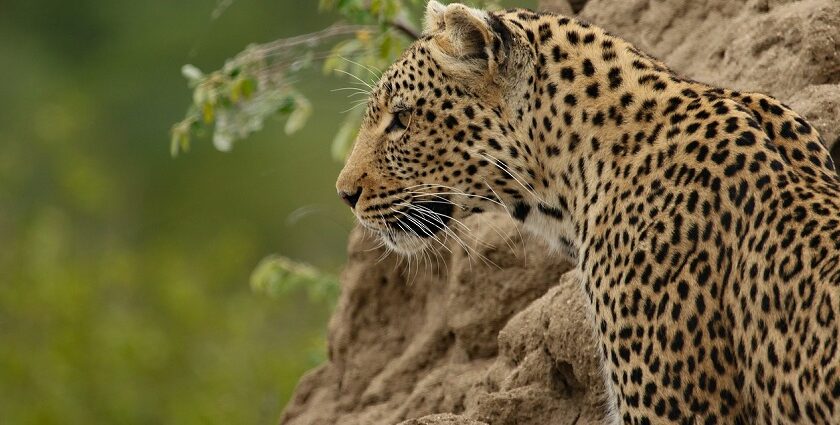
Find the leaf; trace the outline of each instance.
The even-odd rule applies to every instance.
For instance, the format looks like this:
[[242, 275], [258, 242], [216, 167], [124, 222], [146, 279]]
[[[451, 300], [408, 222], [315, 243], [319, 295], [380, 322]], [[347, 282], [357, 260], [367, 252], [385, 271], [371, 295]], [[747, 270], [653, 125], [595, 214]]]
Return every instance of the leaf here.
[[251, 78], [243, 78], [241, 85], [242, 96], [246, 99], [251, 98], [256, 90], [257, 86], [255, 80]]
[[190, 64], [186, 64], [182, 66], [181, 71], [182, 75], [187, 79], [190, 84], [196, 84], [206, 77], [205, 76], [202, 71], [198, 68]]
[[329, 57], [324, 62], [323, 70], [326, 74], [330, 74], [336, 71], [336, 70], [347, 71], [351, 63], [346, 60], [345, 58], [353, 57], [364, 48], [363, 42], [357, 38], [355, 39], [350, 39], [339, 43], [333, 48]]
[[176, 157], [180, 151], [181, 141], [181, 135], [179, 134], [174, 129], [171, 133], [170, 148], [170, 154], [172, 157]]
[[220, 131], [215, 131], [213, 134], [213, 144], [216, 149], [223, 152], [229, 152], [232, 147], [234, 139], [229, 133]]
[[394, 37], [392, 37], [387, 33], [383, 35], [382, 40], [379, 47], [379, 54], [381, 58], [389, 58], [393, 49]]
[[171, 132], [170, 149], [170, 153], [174, 158], [181, 152], [185, 152], [189, 150], [189, 148], [191, 133], [198, 120], [194, 111], [191, 110], [186, 118], [172, 127]]
[[239, 103], [242, 97], [241, 89], [241, 85], [235, 82], [235, 83], [231, 85], [229, 97], [230, 98], [230, 102], [233, 104]]
[[253, 79], [245, 77], [239, 77], [231, 84], [230, 93], [230, 99], [231, 103], [235, 104], [247, 99], [251, 98], [256, 88], [256, 84]]
[[287, 72], [290, 73], [298, 72], [309, 67], [312, 63], [314, 55], [312, 50], [309, 50], [296, 58], [289, 66]]
[[278, 105], [276, 111], [282, 114], [289, 114], [293, 111], [296, 106], [296, 99], [294, 95], [285, 95], [281, 101]]
[[215, 114], [214, 113], [214, 105], [209, 102], [204, 102], [202, 105], [202, 117], [205, 123], [209, 124], [213, 122]]
[[360, 30], [356, 32], [356, 39], [362, 43], [367, 43], [371, 41], [372, 37], [371, 31], [367, 30]]
[[324, 301], [332, 303], [336, 300], [339, 290], [338, 280], [335, 276], [325, 273], [310, 265], [293, 260], [283, 256], [273, 255], [262, 259], [251, 274], [250, 283], [253, 290], [273, 296], [278, 296], [289, 292], [303, 289], [307, 291], [311, 299], [318, 301]]
[[331, 147], [331, 152], [332, 156], [335, 160], [343, 162], [346, 158], [349, 152], [352, 147], [358, 132], [362, 115], [364, 113], [364, 109], [360, 107], [352, 110], [340, 127], [333, 139]]
[[193, 104], [197, 106], [204, 104], [207, 98], [207, 90], [205, 84], [200, 84], [196, 86], [193, 92]]
[[369, 7], [372, 14], [379, 14], [382, 8], [382, 0], [372, 0], [370, 1], [370, 5]]
[[295, 133], [303, 127], [311, 114], [312, 110], [310, 102], [302, 96], [297, 96], [295, 99], [295, 107], [287, 119], [284, 130], [286, 134], [290, 135]]

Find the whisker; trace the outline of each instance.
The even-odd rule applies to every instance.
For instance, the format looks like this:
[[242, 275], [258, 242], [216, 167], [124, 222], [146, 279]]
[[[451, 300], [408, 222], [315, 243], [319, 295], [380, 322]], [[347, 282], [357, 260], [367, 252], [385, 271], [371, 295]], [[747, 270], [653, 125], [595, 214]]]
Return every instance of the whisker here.
[[380, 72], [378, 74], [372, 71], [371, 68], [358, 62], [348, 59], [343, 56], [338, 57], [350, 63], [358, 66], [363, 68], [369, 72], [375, 79], [379, 79], [383, 71], [376, 69]]
[[[451, 253], [453, 252], [442, 243], [430, 228], [424, 224], [419, 222], [414, 218], [402, 211], [400, 211], [392, 207], [391, 210], [404, 216], [410, 221], [415, 224], [419, 226], [429, 234], [431, 238], [437, 242]], [[412, 234], [413, 233], [406, 229], [398, 222], [395, 223], [406, 231], [406, 233]]]
[[[413, 198], [417, 198], [425, 196], [429, 196], [441, 199], [460, 207], [463, 211], [467, 209], [465, 205], [458, 204], [439, 195], [443, 194], [461, 195], [483, 199], [492, 202], [501, 206], [507, 210], [507, 207], [501, 202], [484, 196], [471, 194], [463, 192], [449, 192], [429, 193], [414, 191], [408, 191], [408, 193], [414, 194]], [[513, 245], [510, 237], [502, 233], [499, 228], [491, 224], [491, 228], [504, 242], [514, 255], [516, 255], [516, 251]], [[429, 186], [437, 186], [456, 190], [458, 189], [443, 185], [425, 184]], [[430, 201], [422, 201], [428, 203], [442, 203], [444, 202]], [[416, 185], [411, 187], [423, 186], [425, 185]]]
[[363, 89], [359, 87], [341, 87], [339, 88], [331, 89], [330, 92], [351, 91], [356, 91], [365, 93], [369, 94], [370, 92]]
[[480, 195], [472, 194], [463, 191], [454, 187], [437, 184], [428, 184], [423, 184], [411, 186], [405, 189], [417, 188], [425, 186], [426, 187], [434, 187], [441, 188], [454, 191], [452, 192], [454, 193], [444, 192], [438, 194], [447, 194], [460, 195], [482, 199], [492, 202], [499, 205], [503, 204], [498, 200], [491, 199]]
[[337, 72], [339, 72], [347, 75], [350, 76], [366, 86], [367, 87], [372, 91], [374, 90], [374, 87], [357, 76], [347, 71], [339, 69], [333, 69]]
[[[441, 217], [450, 219], [459, 225], [468, 232], [472, 231], [471, 229], [460, 221], [448, 215], [430, 210], [430, 209], [421, 205], [417, 205], [406, 202], [396, 204], [399, 206], [403, 206], [412, 209], [416, 209], [421, 210], [432, 214], [437, 217]], [[425, 201], [423, 202], [438, 203], [443, 203], [436, 201]], [[446, 225], [442, 220], [438, 220], [441, 225]]]
[[520, 180], [520, 178], [525, 179], [500, 160], [490, 155], [483, 152], [477, 152], [478, 154], [483, 156], [496, 166], [498, 168], [507, 174], [512, 178], [524, 189], [529, 193], [536, 199], [541, 203], [545, 203], [531, 188]]
[[[485, 263], [485, 265], [493, 265], [500, 269], [502, 269], [497, 264], [488, 259], [477, 251], [467, 245], [465, 241], [461, 238], [450, 228], [438, 217], [434, 217], [443, 227], [445, 234], [449, 235], [458, 242], [468, 255], [468, 259], [473, 254]], [[466, 234], [471, 237], [474, 242], [489, 247], [493, 246], [481, 241], [469, 232]], [[429, 215], [411, 204], [410, 208], [422, 214]], [[435, 213], [444, 216], [443, 214]]]
[[446, 226], [439, 217], [447, 218], [461, 226], [469, 237], [478, 244], [487, 247], [492, 247], [494, 246], [474, 236], [472, 230], [470, 228], [460, 221], [451, 216], [433, 211], [421, 205], [403, 204], [409, 208], [432, 217], [442, 225]]
[[366, 102], [362, 102], [354, 104], [352, 107], [351, 107], [341, 112], [343, 114], [345, 114], [357, 108], [366, 104]]

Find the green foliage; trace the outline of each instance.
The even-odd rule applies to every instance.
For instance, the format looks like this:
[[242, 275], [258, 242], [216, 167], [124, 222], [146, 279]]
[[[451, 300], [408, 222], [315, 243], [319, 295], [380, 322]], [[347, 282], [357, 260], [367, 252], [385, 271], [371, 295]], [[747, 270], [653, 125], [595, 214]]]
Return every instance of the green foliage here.
[[399, 14], [404, 13], [407, 5], [405, 1], [397, 0], [320, 0], [320, 9], [326, 11], [335, 11], [353, 22], [364, 23], [374, 23], [382, 25], [384, 29], [393, 19], [397, 18]]
[[[278, 113], [287, 117], [286, 134], [292, 134], [303, 126], [313, 111], [310, 103], [295, 87], [293, 75], [320, 62], [325, 74], [350, 77], [349, 96], [356, 101], [333, 139], [332, 150], [335, 160], [342, 161], [353, 144], [367, 94], [381, 73], [419, 34], [421, 8], [425, 1], [415, 0], [320, 0], [320, 11], [338, 13], [354, 25], [336, 25], [320, 32], [248, 47], [218, 70], [206, 75], [189, 64], [181, 70], [193, 92], [193, 101], [184, 120], [176, 124], [172, 131], [171, 150], [173, 155], [188, 149], [192, 138], [211, 132], [216, 149], [227, 151], [238, 141], [261, 129], [265, 120]], [[498, 8], [498, 2], [488, 0], [467, 2], [479, 7]]]
[[[290, 135], [300, 130], [310, 115], [312, 109], [309, 101], [289, 83], [294, 74], [310, 66], [314, 58], [311, 50], [296, 56], [294, 51], [313, 40], [292, 40], [281, 43], [271, 43], [260, 45], [251, 45], [235, 57], [227, 61], [223, 68], [206, 75], [193, 65], [185, 65], [181, 71], [193, 93], [193, 101], [188, 110], [186, 118], [173, 127], [170, 149], [173, 156], [189, 149], [192, 134], [206, 133], [212, 124], [213, 144], [220, 151], [230, 151], [234, 142], [262, 129], [264, 121], [269, 117], [279, 113], [287, 116], [285, 131]], [[336, 33], [342, 33], [341, 29], [334, 31], [329, 30], [321, 35], [325, 38]]]
[[339, 284], [337, 276], [324, 272], [313, 266], [280, 256], [270, 256], [262, 260], [251, 274], [251, 285], [254, 290], [264, 293], [276, 298], [282, 297], [302, 291], [307, 292], [312, 302], [334, 304], [337, 299], [339, 291]]
[[[321, 11], [338, 12], [356, 25], [335, 25], [319, 32], [250, 46], [230, 60], [219, 70], [205, 74], [192, 65], [185, 65], [181, 70], [193, 92], [193, 100], [184, 119], [173, 126], [170, 147], [173, 156], [189, 149], [192, 138], [212, 133], [213, 144], [218, 150], [229, 151], [234, 143], [261, 129], [266, 119], [277, 114], [287, 117], [286, 130], [288, 135], [300, 130], [311, 114], [312, 108], [309, 101], [295, 88], [294, 76], [318, 63], [323, 63], [324, 72], [328, 74], [338, 73], [351, 76], [361, 86], [359, 90], [368, 90], [378, 76], [373, 70], [385, 68], [410, 42], [412, 31], [404, 2], [399, 0], [321, 0]], [[336, 159], [343, 159], [356, 133], [348, 129], [357, 127], [361, 114], [353, 113], [347, 116], [342, 127], [334, 139], [333, 149]]]

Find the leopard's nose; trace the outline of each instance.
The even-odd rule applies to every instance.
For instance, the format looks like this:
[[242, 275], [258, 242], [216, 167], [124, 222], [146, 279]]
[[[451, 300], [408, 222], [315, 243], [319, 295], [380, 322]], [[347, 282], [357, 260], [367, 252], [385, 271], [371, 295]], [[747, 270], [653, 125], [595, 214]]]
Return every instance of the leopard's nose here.
[[346, 204], [352, 208], [354, 208], [361, 196], [363, 189], [359, 186], [354, 193], [350, 193], [342, 190], [337, 191], [339, 196]]

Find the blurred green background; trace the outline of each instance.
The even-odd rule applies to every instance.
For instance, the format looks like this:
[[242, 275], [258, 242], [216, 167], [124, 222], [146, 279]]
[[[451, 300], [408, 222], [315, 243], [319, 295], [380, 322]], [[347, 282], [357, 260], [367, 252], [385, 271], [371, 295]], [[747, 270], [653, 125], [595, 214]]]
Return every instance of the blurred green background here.
[[78, 0], [31, 0], [0, 3], [0, 98], [0, 266], [0, 424], [274, 424], [301, 373], [322, 359], [328, 306], [310, 301], [303, 292], [275, 299], [249, 289], [248, 275], [263, 256], [276, 252], [337, 272], [352, 219], [334, 195], [334, 180], [341, 166], [330, 158], [330, 143], [348, 101], [329, 90], [347, 83], [322, 77], [319, 71], [299, 84], [315, 105], [319, 119], [292, 137], [284, 136], [280, 118], [229, 153], [216, 152], [209, 141], [196, 141], [191, 152], [174, 159], [169, 155], [169, 127], [182, 117], [191, 95], [179, 70], [185, 62], [213, 70], [248, 44], [322, 29], [337, 18], [318, 13], [317, 2], [284, 0], [238, 0], [213, 21], [216, 0]]
[[339, 272], [352, 217], [334, 195], [334, 180], [341, 166], [330, 157], [331, 141], [352, 101], [330, 90], [348, 85], [347, 79], [327, 78], [317, 69], [302, 74], [296, 85], [312, 102], [316, 112], [302, 132], [286, 137], [281, 119], [268, 121], [266, 128], [225, 154], [215, 150], [207, 139], [193, 142], [191, 151], [174, 159], [169, 154], [169, 127], [183, 116], [191, 94], [179, 70], [185, 62], [213, 71], [247, 45], [319, 30], [338, 20], [337, 16], [318, 12], [318, 1], [272, 0], [76, 0], [15, 0], [0, 3], [0, 242], [0, 420], [3, 424], [273, 424], [302, 373], [324, 359], [325, 328], [330, 306], [300, 291], [273, 297], [252, 291], [247, 279], [260, 260], [273, 252], [308, 262], [331, 274]]

